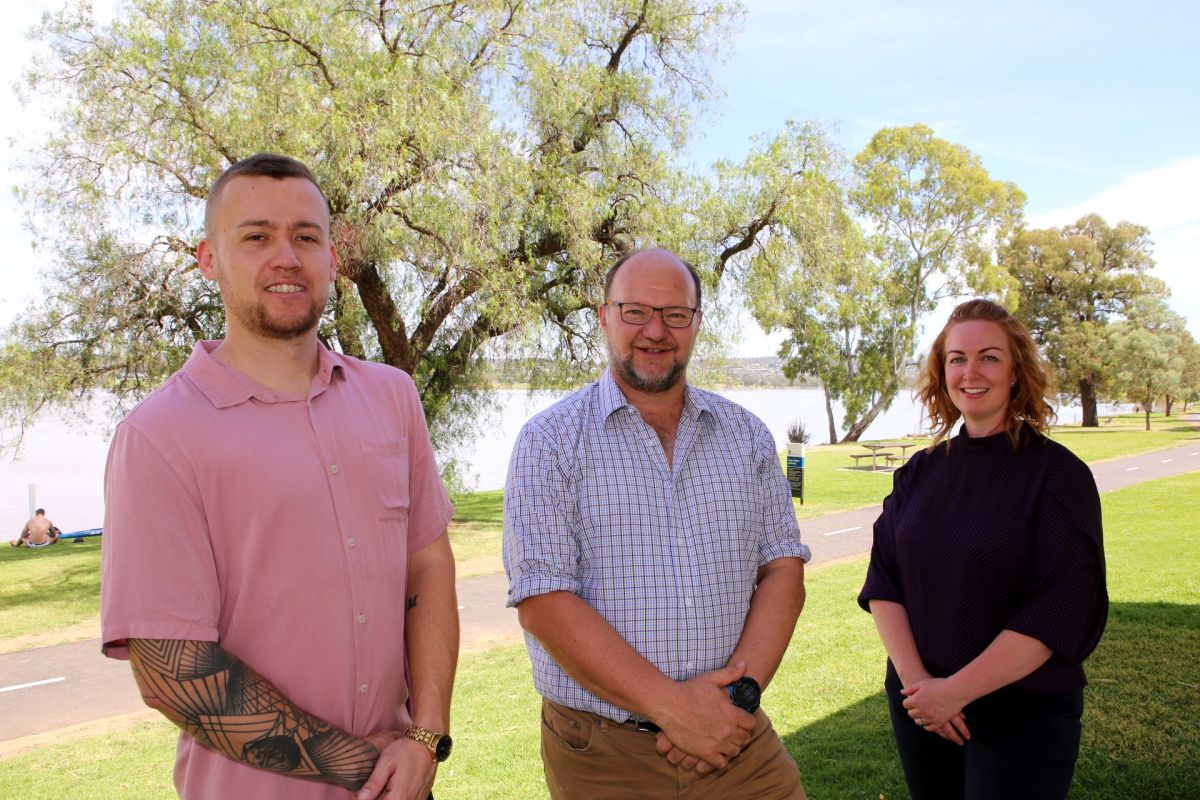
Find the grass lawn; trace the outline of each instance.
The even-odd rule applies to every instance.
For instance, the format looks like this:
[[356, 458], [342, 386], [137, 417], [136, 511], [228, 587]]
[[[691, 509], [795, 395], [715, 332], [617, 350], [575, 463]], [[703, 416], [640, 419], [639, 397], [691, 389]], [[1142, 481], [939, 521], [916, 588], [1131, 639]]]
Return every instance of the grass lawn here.
[[[15, 612], [0, 615], [0, 653], [5, 649], [4, 642], [40, 629], [57, 629], [98, 619], [99, 538], [90, 538], [79, 544], [62, 544], [37, 552], [0, 546], [0, 607]], [[806, 504], [793, 503], [800, 519], [879, 503], [891, 488], [891, 473], [849, 470], [849, 453], [864, 451], [859, 444], [810, 447], [806, 461]], [[1142, 430], [1144, 419], [1140, 414], [1117, 417], [1095, 429], [1073, 427], [1055, 428], [1052, 436], [1088, 462], [1170, 447], [1189, 441], [1200, 441], [1200, 431], [1177, 418], [1154, 414], [1151, 432]], [[456, 511], [450, 530], [460, 578], [501, 572], [502, 489], [454, 496]], [[95, 635], [94, 628], [84, 628], [56, 641], [67, 641]], [[36, 645], [58, 643], [40, 639]]]
[[[1200, 472], [1126, 488], [1103, 496], [1110, 592], [1112, 609], [1106, 635], [1090, 661], [1083, 743], [1072, 800], [1119, 798], [1192, 799], [1200, 795], [1200, 597]], [[811, 570], [808, 603], [791, 646], [764, 704], [802, 771], [810, 796], [824, 800], [895, 800], [906, 796], [888, 725], [881, 688], [884, 656], [870, 619], [854, 602], [865, 568], [865, 557]], [[538, 704], [523, 646], [511, 646], [466, 656], [460, 664], [454, 707], [455, 756], [441, 768], [437, 789], [438, 800], [528, 800], [545, 797], [538, 752]], [[0, 797], [40, 796], [169, 798], [173, 739], [165, 722], [118, 735], [84, 739], [0, 761]]]
[[[835, 512], [877, 504], [891, 491], [891, 472], [847, 469], [853, 464], [848, 454], [866, 452], [859, 443], [809, 447], [806, 455], [804, 504], [793, 501], [800, 520]], [[1177, 446], [1188, 441], [1200, 441], [1200, 429], [1175, 417], [1167, 418], [1157, 412], [1152, 417], [1152, 431], [1143, 431], [1144, 419], [1142, 415], [1125, 415], [1111, 418], [1099, 428], [1086, 429], [1074, 426], [1054, 428], [1051, 435], [1087, 463]], [[457, 511], [451, 533], [458, 561], [476, 558], [482, 553], [499, 554], [504, 495], [501, 489], [455, 496]], [[912, 439], [919, 447], [928, 443], [929, 439]]]
[[0, 616], [0, 641], [40, 631], [46, 628], [63, 628], [98, 618], [100, 573], [99, 569], [100, 537], [90, 537], [77, 542], [68, 541], [43, 549], [12, 548], [0, 542], [0, 607], [5, 610]]

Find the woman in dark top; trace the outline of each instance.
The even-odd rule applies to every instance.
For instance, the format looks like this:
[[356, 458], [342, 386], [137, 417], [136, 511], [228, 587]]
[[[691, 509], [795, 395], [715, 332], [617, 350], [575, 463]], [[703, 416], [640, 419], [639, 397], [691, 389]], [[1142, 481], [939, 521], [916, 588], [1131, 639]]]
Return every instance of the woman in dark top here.
[[[1107, 607], [1099, 498], [1091, 471], [1074, 455], [1044, 435], [1051, 418], [1048, 374], [1026, 327], [1002, 307], [988, 300], [972, 300], [957, 307], [934, 343], [917, 387], [934, 433], [933, 444], [895, 472], [894, 487], [875, 526], [871, 560], [859, 604], [871, 612], [889, 657], [885, 683], [893, 729], [912, 800], [1066, 797], [1078, 753], [1084, 677], [1082, 662], [1096, 646], [1106, 621]], [[950, 430], [961, 417], [964, 423], [956, 436]]]

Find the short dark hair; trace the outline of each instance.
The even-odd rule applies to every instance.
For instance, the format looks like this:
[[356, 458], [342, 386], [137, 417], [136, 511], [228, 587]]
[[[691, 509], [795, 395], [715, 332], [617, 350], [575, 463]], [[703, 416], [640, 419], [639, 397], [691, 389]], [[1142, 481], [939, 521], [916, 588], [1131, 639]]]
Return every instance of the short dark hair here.
[[226, 169], [217, 179], [210, 188], [205, 207], [205, 224], [206, 236], [211, 236], [211, 217], [220, 193], [228, 182], [237, 177], [267, 177], [279, 180], [290, 178], [299, 178], [309, 181], [317, 188], [328, 210], [329, 204], [314, 174], [304, 163], [290, 157], [271, 153], [259, 153], [238, 161]]
[[[630, 251], [622, 256], [611, 266], [606, 274], [604, 288], [604, 300], [608, 301], [612, 283], [619, 268], [633, 257], [654, 248], [643, 248]], [[702, 304], [702, 282], [697, 270], [692, 264], [676, 255], [678, 259], [687, 269], [693, 280], [697, 296], [696, 307], [700, 308]]]
[[34, 516], [39, 515], [44, 515], [45, 513], [45, 509], [43, 508], [37, 508]]

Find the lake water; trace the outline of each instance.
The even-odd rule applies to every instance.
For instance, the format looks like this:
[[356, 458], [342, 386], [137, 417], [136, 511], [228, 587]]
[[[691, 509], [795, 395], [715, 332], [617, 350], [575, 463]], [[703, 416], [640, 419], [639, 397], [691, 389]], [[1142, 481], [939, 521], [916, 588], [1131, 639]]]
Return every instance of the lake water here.
[[[501, 489], [505, 478], [509, 457], [521, 427], [530, 416], [550, 406], [568, 393], [532, 393], [522, 390], [501, 390], [496, 392], [500, 407], [488, 430], [470, 445], [459, 449], [456, 453], [470, 489]], [[818, 388], [785, 388], [774, 389], [720, 390], [719, 394], [745, 407], [761, 419], [774, 436], [778, 449], [783, 450], [786, 444], [786, 428], [795, 419], [802, 420], [811, 434], [813, 443], [824, 443], [829, 438], [823, 391]], [[866, 431], [863, 439], [891, 439], [918, 432], [921, 421], [920, 408], [914, 404], [908, 391], [904, 390], [894, 401], [890, 409], [879, 416]], [[835, 420], [841, 424], [842, 405], [834, 403]]]
[[[103, 520], [102, 483], [108, 445], [104, 422], [98, 418], [102, 406], [98, 402], [92, 422], [68, 421], [58, 414], [45, 414], [27, 432], [20, 458], [0, 457], [0, 538], [15, 538], [29, 515], [29, 484], [35, 484], [36, 504], [45, 508], [49, 517], [66, 532], [100, 526]], [[497, 413], [488, 419], [487, 430], [456, 453], [470, 489], [501, 489], [515, 438], [526, 419], [565, 395], [561, 393], [530, 393], [523, 390], [497, 391]], [[811, 388], [728, 390], [719, 393], [749, 409], [765, 422], [782, 451], [788, 424], [799, 417], [807, 426], [814, 442], [825, 442], [828, 433], [822, 391]], [[920, 431], [921, 413], [906, 389], [895, 400], [891, 408], [872, 423], [863, 439], [889, 439]], [[1078, 409], [1060, 409], [1060, 423], [1078, 423]], [[835, 414], [839, 423], [841, 408], [835, 404]], [[1112, 413], [1113, 407], [1105, 406], [1100, 413]]]

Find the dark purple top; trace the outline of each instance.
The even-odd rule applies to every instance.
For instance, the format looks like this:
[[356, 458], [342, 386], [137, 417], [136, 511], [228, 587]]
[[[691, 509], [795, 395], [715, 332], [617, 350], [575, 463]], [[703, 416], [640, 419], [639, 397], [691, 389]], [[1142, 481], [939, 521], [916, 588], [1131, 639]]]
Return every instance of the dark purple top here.
[[1089, 468], [1065, 447], [1026, 429], [1021, 448], [1014, 452], [1005, 434], [971, 439], [964, 431], [931, 451], [920, 451], [895, 473], [893, 488], [874, 527], [874, 541], [866, 581], [858, 599], [865, 611], [871, 598], [904, 604], [924, 666], [937, 677], [955, 673], [979, 654], [1006, 628], [1039, 639], [1054, 652], [1046, 663], [1012, 686], [1042, 692], [1074, 692], [1086, 685], [1082, 663], [1096, 646], [1106, 622], [1108, 608], [1098, 491]]

